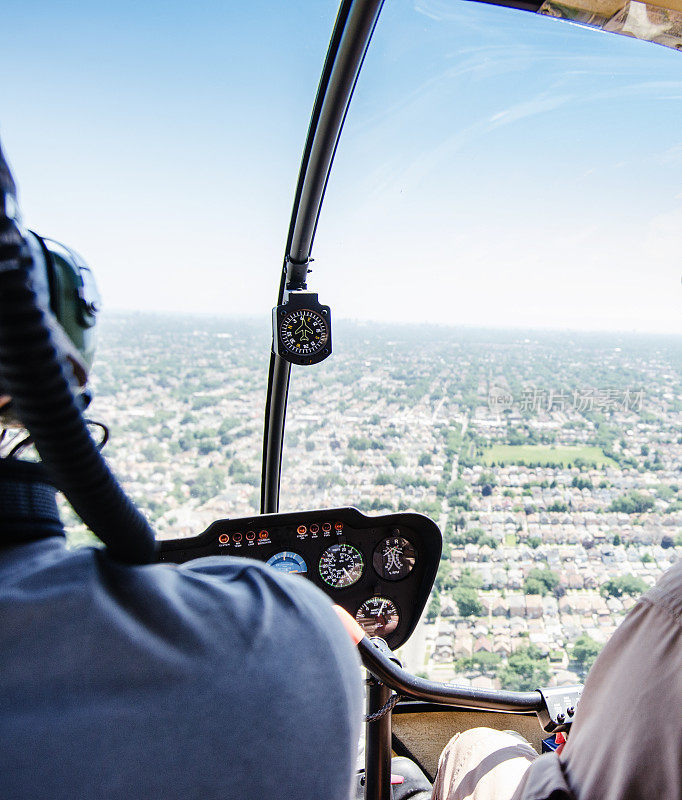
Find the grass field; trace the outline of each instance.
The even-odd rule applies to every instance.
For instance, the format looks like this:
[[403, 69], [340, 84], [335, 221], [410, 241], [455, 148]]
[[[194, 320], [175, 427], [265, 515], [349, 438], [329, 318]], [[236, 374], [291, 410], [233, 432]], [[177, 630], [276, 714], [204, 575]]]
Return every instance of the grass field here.
[[575, 462], [578, 458], [597, 467], [608, 466], [615, 466], [615, 462], [603, 454], [601, 448], [593, 446], [575, 446], [553, 447], [545, 445], [494, 445], [485, 452], [482, 460], [487, 466], [493, 463], [520, 464], [539, 463], [546, 466], [559, 466], [564, 467]]

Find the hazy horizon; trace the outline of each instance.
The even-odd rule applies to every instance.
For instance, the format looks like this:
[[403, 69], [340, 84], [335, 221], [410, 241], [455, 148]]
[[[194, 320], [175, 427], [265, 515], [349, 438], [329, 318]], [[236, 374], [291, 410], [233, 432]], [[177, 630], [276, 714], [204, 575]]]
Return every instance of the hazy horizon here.
[[[370, 325], [405, 328], [431, 328], [452, 331], [462, 330], [543, 334], [574, 333], [580, 335], [596, 335], [603, 334], [611, 336], [654, 337], [667, 337], [682, 339], [682, 332], [620, 330], [616, 329], [592, 329], [501, 325], [449, 322], [412, 321], [333, 316], [333, 331], [337, 325], [353, 325], [357, 326]], [[147, 309], [117, 308], [102, 308], [102, 317], [134, 315], [164, 317], [202, 318], [225, 321], [258, 323], [271, 332], [271, 317], [236, 312], [151, 310]]]

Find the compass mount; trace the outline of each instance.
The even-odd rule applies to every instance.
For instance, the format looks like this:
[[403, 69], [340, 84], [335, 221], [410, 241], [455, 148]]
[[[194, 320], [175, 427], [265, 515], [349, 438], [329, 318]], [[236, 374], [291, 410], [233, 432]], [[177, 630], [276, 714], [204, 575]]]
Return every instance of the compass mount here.
[[283, 358], [291, 363], [299, 365], [309, 365], [321, 362], [331, 354], [331, 317], [330, 308], [319, 303], [317, 292], [293, 291], [285, 295], [285, 302], [273, 309], [273, 350]]

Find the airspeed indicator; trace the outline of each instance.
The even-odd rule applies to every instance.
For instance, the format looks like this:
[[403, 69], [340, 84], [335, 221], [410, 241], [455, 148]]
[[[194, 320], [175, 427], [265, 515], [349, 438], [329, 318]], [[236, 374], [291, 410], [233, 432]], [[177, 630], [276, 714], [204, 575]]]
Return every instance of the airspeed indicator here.
[[319, 564], [319, 573], [324, 582], [334, 588], [344, 588], [355, 584], [362, 576], [364, 565], [362, 554], [355, 546], [346, 543], [332, 545], [323, 552]]

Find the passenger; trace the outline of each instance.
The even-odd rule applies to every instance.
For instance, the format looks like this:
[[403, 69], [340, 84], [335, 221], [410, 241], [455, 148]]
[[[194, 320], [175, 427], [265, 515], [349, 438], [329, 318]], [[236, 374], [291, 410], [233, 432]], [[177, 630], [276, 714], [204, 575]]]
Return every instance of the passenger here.
[[[246, 559], [208, 558], [180, 566], [155, 564], [138, 566], [123, 565], [98, 548], [67, 549], [50, 477], [41, 465], [4, 457], [0, 463], [0, 796], [5, 800], [48, 798], [55, 800], [82, 798], [184, 800], [274, 800], [278, 798], [348, 800], [354, 779], [356, 748], [362, 716], [359, 658], [327, 597], [310, 583]], [[14, 183], [0, 151], [0, 259], [22, 234], [10, 218], [15, 202]]]
[[682, 759], [680, 755], [682, 724], [679, 711], [682, 701], [682, 562], [675, 563], [639, 601], [605, 646], [590, 672], [563, 752], [539, 755], [528, 745], [511, 734], [478, 727], [453, 738], [441, 755], [432, 800], [625, 800], [672, 800], [682, 797]]

